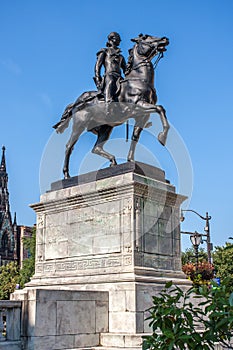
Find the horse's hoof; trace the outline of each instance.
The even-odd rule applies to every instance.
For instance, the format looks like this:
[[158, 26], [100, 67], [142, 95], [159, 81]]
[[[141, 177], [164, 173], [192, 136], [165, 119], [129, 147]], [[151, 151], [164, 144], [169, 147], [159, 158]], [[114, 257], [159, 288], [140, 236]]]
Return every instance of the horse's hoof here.
[[128, 162], [135, 162], [134, 156], [133, 155], [129, 155], [127, 159]]
[[70, 177], [69, 172], [65, 171], [63, 172], [64, 176], [64, 179], [69, 179]]
[[167, 134], [163, 133], [165, 132], [160, 132], [158, 136], [158, 141], [164, 146], [165, 146], [167, 137]]
[[110, 162], [110, 167], [115, 167], [113, 166], [117, 165], [116, 159], [114, 159], [110, 161], [111, 163]]
[[135, 161], [134, 158], [134, 153], [130, 150], [128, 154], [127, 161], [130, 162], [134, 162]]

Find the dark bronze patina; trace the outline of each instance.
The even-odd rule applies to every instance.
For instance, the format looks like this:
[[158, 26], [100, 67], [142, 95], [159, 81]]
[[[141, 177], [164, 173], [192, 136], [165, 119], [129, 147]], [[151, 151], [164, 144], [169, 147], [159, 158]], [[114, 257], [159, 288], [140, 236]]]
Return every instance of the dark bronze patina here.
[[[126, 66], [125, 58], [121, 55], [121, 51], [118, 47], [120, 43], [121, 39], [119, 34], [115, 32], [111, 32], [108, 37], [107, 48], [101, 49], [97, 54], [97, 59], [95, 67], [95, 75], [94, 80], [98, 89], [103, 95], [106, 103], [118, 102], [118, 98], [117, 93], [119, 83], [122, 79], [121, 72], [121, 68], [125, 74]], [[105, 72], [103, 78], [101, 75], [101, 69], [104, 65]]]
[[[99, 91], [93, 91], [85, 92], [73, 103], [67, 106], [60, 121], [54, 127], [58, 133], [62, 133], [68, 126], [70, 120], [73, 118], [73, 128], [71, 136], [66, 146], [66, 150], [63, 171], [65, 178], [69, 178], [69, 161], [72, 150], [79, 137], [85, 129], [92, 132], [97, 135], [97, 140], [92, 150], [92, 152], [108, 159], [111, 166], [116, 165], [116, 161], [115, 156], [107, 152], [103, 148], [104, 144], [110, 137], [113, 127], [120, 125], [130, 118], [134, 118], [135, 122], [131, 142], [130, 149], [127, 157], [128, 161], [134, 161], [135, 148], [140, 136], [142, 130], [152, 124], [148, 122], [151, 113], [158, 113], [162, 123], [163, 131], [159, 133], [158, 139], [161, 144], [165, 146], [169, 125], [166, 116], [165, 109], [160, 105], [156, 105], [157, 99], [154, 83], [154, 67], [151, 61], [157, 55], [156, 66], [162, 55], [170, 41], [166, 37], [160, 38], [149, 35], [140, 35], [132, 40], [135, 44], [129, 51], [129, 56], [127, 66], [118, 46], [120, 42], [120, 35], [114, 32], [108, 36], [107, 48], [101, 50], [97, 55], [97, 60], [95, 68], [95, 82]], [[100, 72], [103, 65], [105, 69], [104, 76], [101, 77]], [[121, 69], [125, 74], [125, 78], [121, 78]]]

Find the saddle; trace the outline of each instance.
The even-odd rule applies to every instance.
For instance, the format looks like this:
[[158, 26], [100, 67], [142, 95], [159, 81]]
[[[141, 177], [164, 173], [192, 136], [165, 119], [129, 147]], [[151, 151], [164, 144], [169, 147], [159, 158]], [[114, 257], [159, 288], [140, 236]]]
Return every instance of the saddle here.
[[65, 109], [59, 122], [54, 125], [53, 128], [58, 132], [63, 132], [59, 130], [61, 129], [62, 130], [63, 129], [63, 125], [72, 117], [72, 112], [75, 107], [76, 111], [84, 109], [86, 107], [87, 103], [93, 101], [96, 97], [100, 102], [104, 101], [104, 96], [102, 92], [98, 91], [88, 91], [90, 92], [85, 92], [80, 96], [79, 96], [75, 102], [68, 105]]

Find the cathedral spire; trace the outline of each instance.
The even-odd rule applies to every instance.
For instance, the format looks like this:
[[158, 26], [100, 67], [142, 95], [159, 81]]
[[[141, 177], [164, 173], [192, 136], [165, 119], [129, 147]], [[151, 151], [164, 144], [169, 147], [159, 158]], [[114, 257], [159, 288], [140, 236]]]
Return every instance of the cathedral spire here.
[[10, 210], [9, 198], [8, 185], [8, 175], [6, 170], [5, 147], [4, 145], [2, 148], [2, 156], [0, 166], [0, 250], [1, 260], [0, 265], [6, 264], [10, 261], [16, 260], [17, 256], [17, 231], [16, 216], [15, 219], [15, 224], [13, 227], [12, 220]]
[[14, 220], [13, 225], [17, 225], [16, 212], [14, 214]]
[[5, 153], [5, 146], [3, 146], [2, 149], [2, 157], [1, 162], [0, 171], [6, 172], [6, 168]]
[[10, 216], [9, 209], [9, 202], [8, 183], [8, 175], [6, 171], [5, 149], [5, 146], [3, 146], [2, 149], [2, 157], [0, 167], [0, 212], [2, 217], [7, 214], [8, 212]]

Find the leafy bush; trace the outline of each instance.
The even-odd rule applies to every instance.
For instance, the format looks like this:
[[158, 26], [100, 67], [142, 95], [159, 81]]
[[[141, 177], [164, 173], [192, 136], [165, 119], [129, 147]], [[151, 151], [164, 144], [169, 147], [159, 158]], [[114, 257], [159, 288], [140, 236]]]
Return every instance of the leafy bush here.
[[149, 310], [150, 316], [148, 317], [152, 331], [152, 335], [144, 337], [143, 346], [143, 350], [149, 349], [152, 350], [205, 350], [214, 349], [216, 342], [233, 350], [233, 348], [230, 344], [230, 340], [233, 335], [233, 293], [230, 292], [228, 286], [228, 280], [226, 278], [218, 288], [216, 284], [211, 288], [204, 286], [197, 288], [189, 288], [186, 292], [177, 286], [173, 286], [172, 282], [167, 283], [159, 295], [153, 297], [153, 305]]

